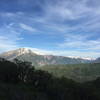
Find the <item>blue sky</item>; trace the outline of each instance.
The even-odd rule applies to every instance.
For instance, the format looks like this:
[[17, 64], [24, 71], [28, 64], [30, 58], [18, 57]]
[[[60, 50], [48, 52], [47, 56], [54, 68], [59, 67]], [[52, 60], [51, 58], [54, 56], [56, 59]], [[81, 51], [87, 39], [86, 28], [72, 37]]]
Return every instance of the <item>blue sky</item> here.
[[30, 48], [36, 51], [42, 52], [47, 54], [51, 54], [69, 56], [91, 57], [100, 57], [100, 0], [0, 0], [0, 52], [11, 50], [18, 48], [25, 47]]

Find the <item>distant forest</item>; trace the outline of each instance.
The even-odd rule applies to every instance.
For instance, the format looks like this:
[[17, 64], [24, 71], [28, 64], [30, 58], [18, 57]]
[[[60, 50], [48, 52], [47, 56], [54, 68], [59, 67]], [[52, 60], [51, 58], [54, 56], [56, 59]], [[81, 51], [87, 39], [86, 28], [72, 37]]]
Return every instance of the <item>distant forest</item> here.
[[[96, 80], [82, 83], [77, 82], [67, 78], [62, 75], [63, 76], [57, 77], [55, 75], [41, 69], [36, 69], [31, 63], [17, 60], [16, 58], [13, 63], [4, 59], [0, 58], [0, 100], [100, 100], [100, 80], [99, 76]], [[54, 67], [57, 68], [57, 67], [58, 66]], [[99, 64], [98, 66], [100, 67]], [[58, 67], [59, 69], [59, 66]]]

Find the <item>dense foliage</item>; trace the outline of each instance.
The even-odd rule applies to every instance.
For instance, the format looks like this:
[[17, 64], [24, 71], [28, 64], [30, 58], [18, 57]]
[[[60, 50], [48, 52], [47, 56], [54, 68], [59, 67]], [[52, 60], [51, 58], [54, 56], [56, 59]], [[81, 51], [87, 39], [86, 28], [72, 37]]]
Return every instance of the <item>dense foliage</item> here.
[[45, 71], [33, 69], [35, 68], [28, 62], [24, 62], [16, 60], [15, 61], [14, 63], [12, 62], [7, 61], [3, 59], [0, 59], [0, 100], [52, 100], [50, 99], [55, 100], [100, 100], [100, 88], [99, 83], [100, 85], [100, 80], [99, 78], [95, 81], [84, 83], [78, 83], [71, 80], [63, 77], [59, 78], [52, 76], [52, 75]]

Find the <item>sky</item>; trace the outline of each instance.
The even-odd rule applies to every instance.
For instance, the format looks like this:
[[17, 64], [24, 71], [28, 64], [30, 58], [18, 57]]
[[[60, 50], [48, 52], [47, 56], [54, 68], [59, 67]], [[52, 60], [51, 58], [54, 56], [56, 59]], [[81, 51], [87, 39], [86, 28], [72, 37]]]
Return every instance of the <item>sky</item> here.
[[50, 54], [66, 56], [90, 57], [95, 58], [100, 57], [100, 0], [0, 0], [0, 51], [1, 53], [6, 51], [24, 47], [25, 48], [29, 48], [35, 51], [37, 51], [42, 52], [46, 54]]

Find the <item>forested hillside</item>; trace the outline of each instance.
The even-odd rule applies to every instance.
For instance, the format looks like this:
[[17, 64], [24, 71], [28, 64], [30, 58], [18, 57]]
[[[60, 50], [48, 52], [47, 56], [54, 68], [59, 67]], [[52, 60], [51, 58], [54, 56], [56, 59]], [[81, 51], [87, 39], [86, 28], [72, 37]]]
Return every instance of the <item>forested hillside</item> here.
[[28, 62], [24, 62], [17, 60], [16, 59], [14, 63], [4, 60], [6, 59], [0, 59], [0, 100], [52, 100], [50, 99], [55, 100], [100, 100], [100, 88], [99, 83], [100, 85], [100, 80], [99, 78], [94, 81], [83, 83], [78, 83], [70, 79], [64, 78], [65, 77], [60, 77], [58, 78], [52, 75], [45, 71], [33, 69], [35, 68]]

